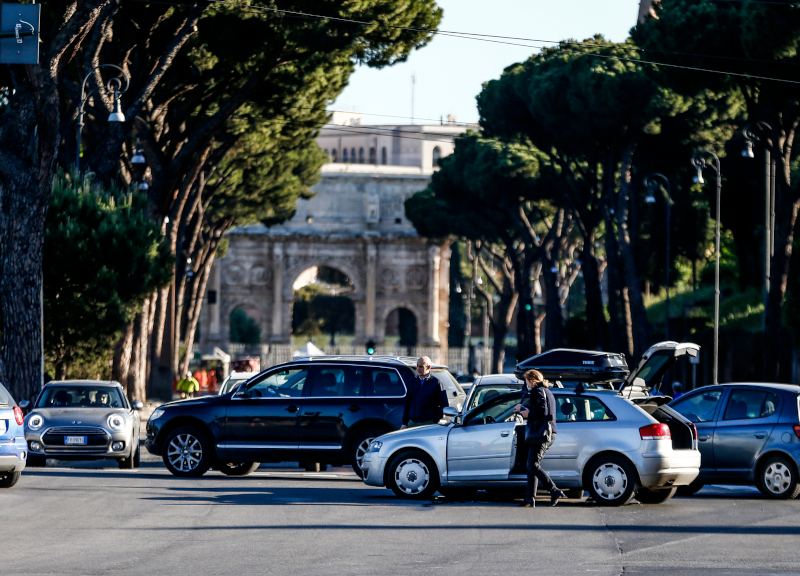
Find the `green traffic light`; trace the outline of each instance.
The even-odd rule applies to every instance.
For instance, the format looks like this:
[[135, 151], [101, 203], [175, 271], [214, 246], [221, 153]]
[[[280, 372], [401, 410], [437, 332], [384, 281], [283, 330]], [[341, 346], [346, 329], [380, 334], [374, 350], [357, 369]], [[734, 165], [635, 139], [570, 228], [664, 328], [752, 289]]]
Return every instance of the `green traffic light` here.
[[367, 352], [369, 355], [373, 355], [375, 351], [375, 349], [371, 347], [369, 347], [368, 349], [367, 347]]
[[526, 311], [530, 311], [532, 308], [531, 304], [525, 304], [525, 309]]

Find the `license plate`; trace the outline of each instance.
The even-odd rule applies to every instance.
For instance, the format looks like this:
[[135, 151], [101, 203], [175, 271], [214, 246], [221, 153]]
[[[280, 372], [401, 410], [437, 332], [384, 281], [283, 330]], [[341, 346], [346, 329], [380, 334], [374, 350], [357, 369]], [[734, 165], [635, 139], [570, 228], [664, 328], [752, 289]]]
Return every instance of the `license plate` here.
[[65, 436], [65, 445], [83, 445], [87, 444], [87, 436]]
[[0, 420], [0, 435], [5, 434], [7, 430], [7, 421], [5, 420]]

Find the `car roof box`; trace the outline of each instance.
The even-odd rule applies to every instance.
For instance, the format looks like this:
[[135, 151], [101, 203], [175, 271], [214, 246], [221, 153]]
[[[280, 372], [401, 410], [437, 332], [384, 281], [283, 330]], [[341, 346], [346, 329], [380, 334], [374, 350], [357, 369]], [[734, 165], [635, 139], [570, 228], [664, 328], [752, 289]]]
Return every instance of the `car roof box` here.
[[515, 374], [522, 380], [522, 375], [526, 370], [533, 369], [540, 371], [547, 380], [581, 381], [588, 382], [623, 381], [627, 378], [629, 371], [625, 356], [621, 354], [598, 351], [571, 349], [554, 349], [528, 359], [518, 364], [515, 369]]

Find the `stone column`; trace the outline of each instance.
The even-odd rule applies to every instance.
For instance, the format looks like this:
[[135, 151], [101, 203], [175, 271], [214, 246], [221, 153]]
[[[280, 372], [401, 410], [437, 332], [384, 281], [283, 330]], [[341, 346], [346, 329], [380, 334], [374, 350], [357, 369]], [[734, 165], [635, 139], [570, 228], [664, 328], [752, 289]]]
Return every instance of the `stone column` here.
[[440, 249], [438, 246], [430, 246], [428, 251], [429, 259], [428, 314], [429, 318], [428, 327], [428, 338], [429, 345], [439, 346], [439, 292], [440, 278], [439, 272], [441, 260]]
[[366, 287], [365, 302], [366, 306], [365, 315], [365, 337], [367, 340], [376, 338], [376, 293], [377, 271], [377, 246], [372, 238], [368, 238], [366, 249]]
[[284, 248], [282, 242], [276, 242], [273, 247], [273, 295], [272, 318], [272, 328], [271, 341], [276, 342], [282, 341], [282, 322], [283, 300], [282, 294], [283, 284], [283, 276]]

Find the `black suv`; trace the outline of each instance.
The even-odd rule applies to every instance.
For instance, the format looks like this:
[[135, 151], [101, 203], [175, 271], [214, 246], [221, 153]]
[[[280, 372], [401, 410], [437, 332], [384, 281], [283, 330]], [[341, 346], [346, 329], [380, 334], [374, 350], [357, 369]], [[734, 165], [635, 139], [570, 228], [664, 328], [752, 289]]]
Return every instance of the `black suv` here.
[[[261, 462], [298, 462], [340, 465], [349, 463], [361, 477], [361, 461], [373, 438], [400, 428], [404, 408], [407, 386], [415, 377], [416, 358], [376, 356], [302, 358], [268, 369], [225, 395], [204, 397], [165, 404], [154, 411], [147, 424], [147, 448], [150, 453], [161, 456], [167, 468], [176, 476], [200, 476], [212, 467], [230, 476], [243, 476], [255, 470]], [[451, 406], [460, 410], [465, 398], [464, 391], [444, 366], [434, 365], [431, 374], [446, 385]]]

